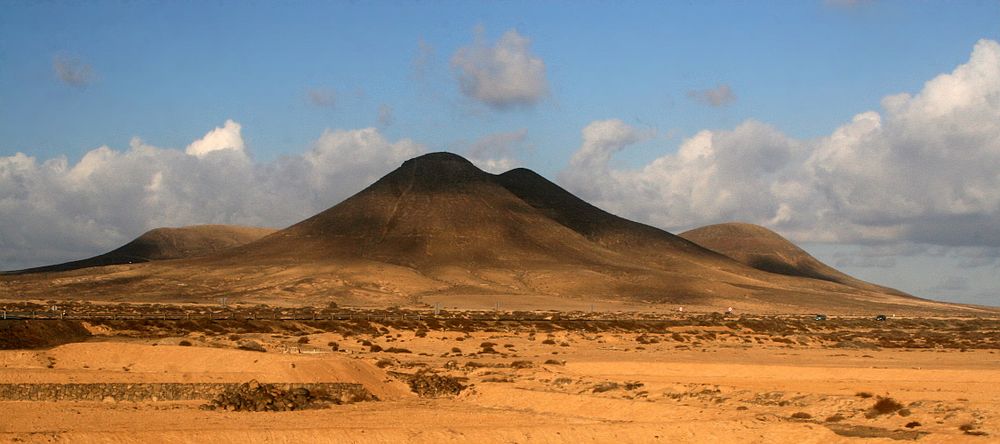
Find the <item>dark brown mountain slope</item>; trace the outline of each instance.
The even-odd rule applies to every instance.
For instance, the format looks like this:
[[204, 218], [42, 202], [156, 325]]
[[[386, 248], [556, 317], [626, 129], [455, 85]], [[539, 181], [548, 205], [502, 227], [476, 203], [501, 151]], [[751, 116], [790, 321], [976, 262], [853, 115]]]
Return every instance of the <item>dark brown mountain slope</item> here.
[[89, 258], [70, 262], [10, 272], [12, 274], [37, 273], [74, 270], [83, 268], [146, 262], [150, 261], [189, 258], [204, 256], [254, 241], [274, 232], [274, 229], [228, 225], [198, 225], [178, 228], [159, 228], [148, 231], [132, 241], [110, 252]]
[[899, 294], [906, 294], [896, 290], [872, 284], [849, 276], [823, 263], [780, 235], [764, 227], [754, 224], [731, 222], [702, 227], [684, 232], [680, 236], [757, 269], [773, 273], [830, 281], [862, 289]]

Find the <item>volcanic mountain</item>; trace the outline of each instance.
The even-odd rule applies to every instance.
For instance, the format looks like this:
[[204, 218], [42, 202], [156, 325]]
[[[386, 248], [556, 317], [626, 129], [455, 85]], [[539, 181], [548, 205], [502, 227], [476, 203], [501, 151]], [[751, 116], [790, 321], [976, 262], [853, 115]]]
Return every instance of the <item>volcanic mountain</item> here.
[[84, 268], [137, 263], [162, 260], [200, 257], [254, 241], [276, 231], [274, 229], [228, 225], [197, 225], [177, 228], [159, 228], [148, 231], [130, 242], [112, 251], [86, 259], [10, 272], [14, 274], [21, 273], [38, 273], [74, 270]]
[[138, 299], [200, 301], [224, 295], [234, 301], [292, 304], [320, 304], [330, 300], [348, 304], [377, 305], [438, 301], [469, 307], [503, 302], [514, 306], [543, 301], [550, 307], [565, 307], [573, 301], [632, 304], [675, 304], [716, 310], [733, 304], [743, 310], [775, 312], [823, 311], [870, 312], [874, 306], [941, 310], [951, 306], [908, 297], [881, 287], [861, 285], [817, 267], [827, 274], [773, 273], [779, 269], [756, 269], [717, 251], [659, 229], [615, 216], [591, 205], [528, 169], [516, 169], [498, 176], [484, 172], [462, 157], [448, 153], [433, 153], [411, 159], [370, 186], [321, 213], [255, 241], [202, 257], [36, 275], [30, 278], [0, 277], [0, 288], [26, 295], [105, 298], [127, 296]]
[[857, 288], [899, 294], [905, 294], [897, 290], [879, 286], [849, 276], [823, 263], [782, 236], [764, 227], [753, 224], [732, 222], [706, 226], [681, 233], [680, 237], [684, 238], [757, 269], [773, 273], [831, 281]]

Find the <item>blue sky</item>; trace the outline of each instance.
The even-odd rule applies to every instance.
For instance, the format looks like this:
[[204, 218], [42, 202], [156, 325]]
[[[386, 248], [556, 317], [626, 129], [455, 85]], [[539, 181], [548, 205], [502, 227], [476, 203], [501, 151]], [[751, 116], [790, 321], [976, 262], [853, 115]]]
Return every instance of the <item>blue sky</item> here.
[[[375, 128], [380, 146], [398, 153], [449, 150], [476, 157], [481, 165], [527, 166], [618, 213], [675, 231], [734, 218], [764, 224], [804, 244], [822, 259], [862, 277], [928, 296], [998, 305], [997, 242], [957, 241], [929, 228], [931, 221], [969, 221], [969, 240], [1000, 217], [992, 197], [976, 194], [981, 182], [951, 184], [969, 195], [903, 205], [896, 214], [873, 214], [857, 201], [859, 190], [844, 190], [845, 198], [814, 208], [788, 197], [791, 182], [819, 193], [838, 194], [834, 185], [813, 180], [824, 141], [862, 112], [878, 111], [887, 125], [907, 119], [884, 108], [883, 98], [904, 92], [918, 97], [928, 81], [972, 62], [979, 41], [1000, 41], [1000, 2], [859, 1], [679, 2], [199, 2], [3, 2], [0, 17], [0, 160], [22, 154], [33, 159], [34, 176], [0, 169], [0, 198], [13, 199], [6, 223], [0, 268], [33, 265], [98, 252], [160, 224], [209, 222], [287, 224], [348, 195], [353, 185], [338, 177], [375, 178], [398, 162], [393, 156], [370, 155], [346, 141], [360, 129]], [[67, 172], [98, 147], [109, 147], [103, 161], [128, 157], [134, 138], [171, 156], [217, 128], [236, 133], [250, 173], [286, 184], [274, 171], [291, 171], [295, 159], [331, 158], [325, 170], [309, 170], [334, 189], [310, 191], [318, 196], [273, 216], [250, 216], [254, 207], [199, 205], [144, 218], [92, 215], [69, 203], [38, 204], [37, 200], [82, 200], [47, 160], [65, 158]], [[735, 152], [752, 145], [768, 156], [813, 167], [808, 187], [791, 168], [782, 167], [767, 186], [785, 191], [761, 201], [760, 212], [749, 204], [649, 198], [627, 202], [636, 193], [694, 195], [690, 189], [666, 188], [649, 169], [659, 158], [674, 166], [678, 150], [706, 129], [714, 134], [718, 151], [726, 133]], [[10, 226], [67, 212], [90, 228], [77, 234], [28, 232]], [[170, 183], [171, 163], [160, 169], [121, 175], [140, 182], [114, 185], [147, 192], [127, 197], [148, 203], [157, 172]], [[512, 79], [474, 78], [476, 67], [497, 67], [504, 40], [515, 57]], [[992, 146], [977, 146], [980, 166], [1000, 158]], [[946, 134], [948, 140], [967, 140], [984, 126], [972, 121], [964, 134]], [[956, 164], [948, 176], [989, 177]], [[97, 199], [101, 183], [90, 181], [83, 200]], [[871, 177], [845, 168], [830, 170], [844, 178]], [[606, 153], [607, 163], [584, 157], [582, 151]], [[503, 81], [514, 82], [501, 95], [487, 96]], [[949, 270], [931, 283], [923, 270]], [[905, 153], [901, 136], [883, 143]], [[473, 77], [475, 91], [462, 90], [463, 75]], [[777, 217], [783, 202], [795, 216]], [[535, 60], [542, 71], [522, 71]], [[988, 46], [978, 58], [991, 64]], [[369, 175], [340, 174], [369, 168]], [[130, 163], [104, 164], [119, 171]], [[811, 215], [831, 213], [815, 224]], [[607, 177], [607, 183], [580, 177]]]

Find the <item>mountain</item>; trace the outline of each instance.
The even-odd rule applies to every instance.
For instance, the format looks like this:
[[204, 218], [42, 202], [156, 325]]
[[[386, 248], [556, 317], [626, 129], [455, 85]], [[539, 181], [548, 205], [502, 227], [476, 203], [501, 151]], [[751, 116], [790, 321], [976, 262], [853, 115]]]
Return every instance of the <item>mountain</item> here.
[[226, 225], [198, 225], [178, 228], [159, 228], [148, 231], [132, 241], [112, 251], [86, 259], [10, 272], [14, 274], [37, 273], [76, 270], [76, 269], [174, 259], [189, 258], [204, 256], [254, 241], [274, 232], [274, 229]]
[[830, 281], [861, 289], [886, 292], [896, 294], [906, 294], [897, 290], [879, 286], [851, 277], [821, 262], [782, 236], [764, 227], [753, 224], [732, 222], [706, 226], [681, 233], [682, 237], [754, 268], [772, 273]]
[[805, 261], [781, 256], [788, 267], [748, 265], [742, 256], [699, 238], [679, 236], [602, 211], [528, 169], [515, 169], [499, 175], [487, 174], [462, 157], [448, 153], [433, 153], [410, 159], [368, 187], [336, 205], [305, 220], [251, 242], [197, 257], [34, 275], [0, 276], [0, 293], [39, 298], [62, 297], [197, 302], [226, 297], [235, 302], [302, 305], [330, 303], [384, 306], [421, 302], [484, 308], [502, 301], [507, 307], [559, 308], [597, 302], [617, 307], [655, 307], [663, 303], [715, 311], [732, 305], [743, 311], [790, 313], [806, 311], [869, 313], [879, 307], [897, 313], [915, 310], [951, 310], [950, 305], [908, 297], [899, 292], [858, 281]]

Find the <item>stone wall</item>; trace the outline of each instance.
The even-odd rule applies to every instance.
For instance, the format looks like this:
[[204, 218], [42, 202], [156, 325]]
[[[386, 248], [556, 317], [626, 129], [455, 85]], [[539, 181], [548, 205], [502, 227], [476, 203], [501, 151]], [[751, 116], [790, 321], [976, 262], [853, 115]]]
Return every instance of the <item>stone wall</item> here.
[[[159, 401], [204, 400], [212, 399], [226, 390], [237, 387], [239, 383], [69, 383], [65, 384], [51, 383], [40, 383], [36, 384], [0, 384], [0, 401]], [[369, 399], [371, 395], [361, 384], [351, 383], [277, 383], [272, 386], [288, 391], [298, 388], [304, 388], [315, 393], [325, 393], [335, 398]]]

